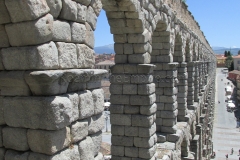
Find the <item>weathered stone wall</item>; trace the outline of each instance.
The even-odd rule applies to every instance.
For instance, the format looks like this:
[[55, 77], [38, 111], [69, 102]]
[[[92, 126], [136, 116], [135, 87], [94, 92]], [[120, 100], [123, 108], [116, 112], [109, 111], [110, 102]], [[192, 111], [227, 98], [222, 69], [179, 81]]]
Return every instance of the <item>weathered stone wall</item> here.
[[48, 0], [28, 0], [24, 1], [8, 0], [0, 0], [0, 91], [0, 125], [0, 159], [15, 159], [19, 157], [30, 160], [37, 159], [101, 159], [102, 155], [98, 153], [101, 140], [101, 131], [103, 124], [102, 112], [103, 108], [103, 93], [99, 82], [106, 71], [93, 69], [94, 63], [94, 37], [93, 32], [96, 27], [96, 21], [103, 4], [114, 39], [115, 57], [116, 65], [112, 67], [111, 85], [110, 89], [112, 136], [112, 159], [117, 160], [152, 159], [170, 159], [174, 160], [187, 159], [203, 160], [208, 159], [212, 151], [212, 144], [211, 139], [215, 88], [214, 90], [216, 59], [212, 50], [192, 15], [187, 10], [187, 6], [179, 0], [101, 0]]
[[7, 159], [35, 160], [40, 159], [48, 160], [71, 159], [78, 160], [102, 159], [103, 156], [99, 153], [100, 145], [102, 138], [102, 130], [104, 123], [102, 112], [104, 108], [104, 101], [103, 92], [101, 88], [101, 79], [107, 71], [103, 70], [93, 69], [94, 63], [94, 31], [96, 27], [96, 21], [102, 5], [97, 1], [86, 0], [84, 1], [78, 0], [74, 1], [70, 0], [29, 0], [25, 1], [5, 0], [0, 0], [0, 92], [0, 160]]

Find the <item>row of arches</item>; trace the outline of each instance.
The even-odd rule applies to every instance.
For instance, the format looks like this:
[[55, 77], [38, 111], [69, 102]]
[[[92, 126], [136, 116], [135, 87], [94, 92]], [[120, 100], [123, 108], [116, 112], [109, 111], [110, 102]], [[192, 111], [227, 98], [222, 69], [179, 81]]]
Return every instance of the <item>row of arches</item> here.
[[[202, 92], [202, 89], [207, 83], [206, 77], [210, 71], [210, 66], [207, 62], [214, 64], [216, 60], [214, 55], [207, 43], [199, 38], [200, 35], [196, 35], [182, 22], [177, 17], [168, 5], [161, 1], [152, 1], [124, 0], [120, 1], [116, 0], [112, 0], [110, 4], [109, 1], [103, 1], [103, 9], [105, 10], [114, 39], [116, 56], [115, 57], [115, 65], [112, 70], [112, 75], [126, 75], [124, 74], [139, 76], [143, 74], [147, 76], [153, 76], [153, 79], [143, 83], [126, 82], [116, 83], [112, 82], [112, 90], [121, 88], [136, 87], [138, 88], [134, 95], [123, 92], [118, 92], [121, 94], [112, 94], [110, 99], [112, 106], [120, 106], [130, 108], [132, 112], [124, 112], [117, 115], [111, 115], [121, 117], [123, 121], [125, 116], [138, 118], [139, 123], [148, 123], [148, 125], [136, 124], [132, 124], [112, 123], [113, 129], [123, 125], [126, 129], [133, 128], [143, 128], [147, 130], [156, 125], [156, 131], [161, 138], [154, 138], [155, 132], [148, 135], [144, 138], [138, 135], [119, 135], [114, 132], [112, 140], [119, 138], [124, 139], [139, 139], [154, 142], [150, 145], [139, 145], [134, 141], [130, 148], [140, 150], [144, 147], [146, 156], [138, 155], [138, 158], [153, 159], [156, 149], [156, 142], [169, 142], [176, 143], [177, 141], [168, 137], [181, 131], [185, 133], [178, 135], [180, 144], [178, 158], [187, 157], [190, 152], [190, 148], [191, 132], [196, 126], [198, 117], [189, 124], [186, 116], [193, 113], [199, 116], [198, 110], [188, 111], [192, 106], [196, 105], [200, 107], [199, 103], [204, 103], [199, 96]], [[149, 92], [143, 94], [139, 92], [140, 86], [144, 86], [146, 90], [150, 90], [149, 87], [153, 83], [155, 93]], [[147, 114], [135, 111], [137, 107], [143, 108], [152, 113]], [[121, 145], [113, 142], [113, 149], [120, 147], [129, 147], [123, 144]], [[123, 103], [119, 100], [115, 101], [116, 97], [120, 98], [124, 98]], [[120, 155], [113, 155], [113, 159], [119, 159]], [[120, 66], [126, 66], [126, 63], [132, 67], [123, 67], [121, 72]], [[160, 77], [161, 81], [154, 79], [154, 77]], [[139, 64], [146, 66], [140, 69]], [[134, 100], [141, 103], [133, 103]], [[152, 107], [154, 103], [158, 107]], [[125, 154], [124, 157], [132, 157]], [[153, 149], [154, 152], [148, 152]], [[137, 121], [132, 119], [132, 122]]]
[[[3, 82], [0, 86], [1, 93], [0, 100], [0, 156], [9, 159], [13, 156], [29, 158], [34, 157], [46, 157], [51, 160], [63, 155], [71, 156], [75, 155], [74, 159], [102, 159], [102, 154], [98, 153], [100, 147], [103, 123], [103, 93], [101, 88], [101, 80], [108, 71], [97, 69], [92, 69], [94, 65], [94, 41], [93, 32], [96, 28], [96, 21], [103, 4], [114, 40], [115, 58], [115, 64], [111, 69], [110, 103], [112, 138], [112, 160], [122, 159], [126, 160], [143, 159], [154, 160], [169, 156], [174, 152], [173, 160], [184, 159], [191, 159], [194, 153], [201, 152], [201, 146], [208, 145], [208, 138], [212, 135], [207, 130], [210, 125], [208, 112], [213, 108], [214, 86], [214, 72], [215, 58], [209, 45], [205, 39], [197, 24], [189, 14], [182, 0], [48, 0], [37, 0], [33, 4], [32, 0], [18, 1], [0, 0], [1, 7], [0, 24], [0, 52], [0, 62], [1, 78]], [[28, 136], [30, 132], [35, 132], [42, 136]], [[48, 121], [42, 123], [43, 115], [47, 116]], [[197, 159], [204, 159], [200, 156], [193, 157]], [[17, 137], [12, 135], [22, 132]], [[167, 150], [170, 154], [165, 153], [161, 150]], [[204, 157], [209, 151], [204, 150]], [[42, 142], [40, 146], [35, 141]], [[38, 109], [41, 113], [35, 114]]]

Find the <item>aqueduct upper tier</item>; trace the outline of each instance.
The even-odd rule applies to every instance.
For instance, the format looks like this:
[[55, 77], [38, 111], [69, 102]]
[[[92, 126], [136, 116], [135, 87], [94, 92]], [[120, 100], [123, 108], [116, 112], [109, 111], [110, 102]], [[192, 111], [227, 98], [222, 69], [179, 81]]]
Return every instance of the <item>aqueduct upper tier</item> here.
[[104, 70], [94, 69], [94, 31], [96, 27], [97, 18], [102, 8], [105, 10], [114, 40], [115, 58], [115, 65], [111, 69], [110, 85], [111, 97], [110, 116], [112, 128], [111, 153], [113, 160], [154, 160], [158, 159], [169, 160], [191, 159], [200, 160], [209, 159], [212, 152], [212, 133], [215, 86], [215, 77], [216, 59], [209, 44], [196, 21], [187, 9], [187, 5], [180, 0], [23, 0], [0, 0], [0, 159], [47, 160], [102, 160], [103, 156], [99, 151], [102, 138], [102, 130], [104, 125], [103, 106], [104, 99], [101, 87], [101, 79], [108, 72]]

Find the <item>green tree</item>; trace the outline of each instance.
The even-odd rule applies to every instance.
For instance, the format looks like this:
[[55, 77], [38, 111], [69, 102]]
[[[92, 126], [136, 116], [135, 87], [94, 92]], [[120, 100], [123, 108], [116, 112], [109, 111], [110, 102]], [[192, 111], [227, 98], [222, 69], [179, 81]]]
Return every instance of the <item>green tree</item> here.
[[229, 50], [227, 53], [227, 56], [231, 56], [231, 52]]
[[225, 67], [226, 67], [230, 70], [231, 70], [232, 62], [233, 64], [233, 59], [230, 52], [229, 51], [230, 55], [228, 55], [225, 61]]
[[224, 56], [225, 57], [227, 57], [227, 51], [225, 49]]
[[232, 60], [231, 65], [229, 72], [230, 71], [234, 70], [234, 62]]

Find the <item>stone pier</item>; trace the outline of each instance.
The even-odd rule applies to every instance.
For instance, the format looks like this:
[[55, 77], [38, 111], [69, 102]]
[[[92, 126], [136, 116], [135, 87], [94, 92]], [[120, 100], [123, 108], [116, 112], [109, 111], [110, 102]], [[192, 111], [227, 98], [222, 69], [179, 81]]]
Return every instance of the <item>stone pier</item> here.
[[96, 21], [102, 6], [100, 1], [87, 1], [83, 2], [68, 0], [30, 0], [24, 1], [4, 0], [0, 0], [0, 58], [0, 118], [1, 129], [0, 140], [0, 159], [12, 159], [33, 160], [42, 159], [49, 160], [62, 159], [87, 160], [94, 159], [99, 160], [104, 157], [99, 151], [102, 138], [102, 130], [104, 123], [102, 112], [104, 108], [104, 99], [100, 81], [107, 71], [94, 69], [94, 31], [96, 27]]

